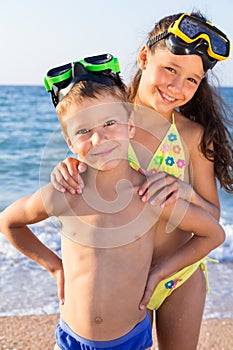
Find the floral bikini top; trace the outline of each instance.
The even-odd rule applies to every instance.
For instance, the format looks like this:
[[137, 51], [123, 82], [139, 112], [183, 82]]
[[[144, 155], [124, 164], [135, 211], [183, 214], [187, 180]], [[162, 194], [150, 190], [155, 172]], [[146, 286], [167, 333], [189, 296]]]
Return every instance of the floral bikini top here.
[[[184, 180], [185, 174], [185, 168], [186, 164], [184, 148], [180, 135], [176, 127], [174, 119], [174, 112], [172, 115], [172, 122], [167, 132], [153, 156], [146, 170], [150, 172], [155, 173], [162, 171], [181, 179]], [[140, 164], [138, 160], [134, 150], [130, 143], [128, 153], [128, 158], [130, 166], [137, 171], [141, 169]]]

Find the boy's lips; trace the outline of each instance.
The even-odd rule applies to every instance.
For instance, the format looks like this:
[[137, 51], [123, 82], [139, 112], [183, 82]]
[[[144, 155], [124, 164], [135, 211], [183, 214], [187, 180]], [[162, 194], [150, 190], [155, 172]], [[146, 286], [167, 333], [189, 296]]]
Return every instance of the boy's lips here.
[[117, 147], [118, 146], [112, 146], [114, 147], [103, 149], [98, 149], [97, 151], [97, 149], [92, 152], [92, 155], [95, 156], [104, 156], [112, 153]]

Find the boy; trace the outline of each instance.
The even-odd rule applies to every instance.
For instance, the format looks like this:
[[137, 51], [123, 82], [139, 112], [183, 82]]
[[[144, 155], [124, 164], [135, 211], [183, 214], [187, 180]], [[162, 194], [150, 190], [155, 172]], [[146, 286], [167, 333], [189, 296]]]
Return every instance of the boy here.
[[[0, 229], [17, 249], [47, 269], [57, 280], [59, 297], [61, 301], [61, 319], [56, 330], [56, 349], [108, 349], [117, 350], [124, 349], [131, 350], [147, 349], [152, 345], [150, 321], [144, 306], [139, 304], [146, 289], [147, 297], [150, 292], [146, 286], [153, 257], [154, 237], [159, 216], [173, 224], [179, 223], [180, 227], [194, 232], [193, 238], [178, 251], [153, 269], [153, 273], [150, 277], [150, 286], [152, 292], [156, 284], [173, 273], [205, 256], [224, 240], [224, 233], [220, 225], [202, 209], [179, 200], [175, 207], [155, 208], [142, 202], [137, 194], [138, 189], [145, 179], [144, 175], [132, 169], [128, 162], [128, 152], [129, 140], [133, 137], [135, 130], [126, 101], [126, 96], [118, 80], [98, 72], [98, 79], [83, 68], [82, 74], [76, 70], [74, 85], [69, 92], [59, 91], [58, 96], [57, 112], [64, 136], [70, 148], [89, 167], [84, 175], [85, 187], [81, 196], [57, 192], [50, 184], [33, 194], [14, 203], [0, 215]], [[58, 216], [62, 226], [62, 260], [36, 238], [27, 225], [43, 220], [50, 216]], [[201, 226], [192, 218], [197, 215]], [[155, 282], [151, 288], [151, 280]]]

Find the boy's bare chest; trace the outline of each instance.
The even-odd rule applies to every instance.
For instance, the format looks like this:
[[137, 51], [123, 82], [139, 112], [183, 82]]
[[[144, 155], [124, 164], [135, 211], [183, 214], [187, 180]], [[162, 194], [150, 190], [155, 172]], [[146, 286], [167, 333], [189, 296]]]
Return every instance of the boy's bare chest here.
[[70, 203], [70, 206], [65, 214], [59, 218], [62, 224], [62, 232], [71, 239], [85, 245], [97, 247], [113, 247], [130, 243], [136, 240], [152, 229], [156, 223], [157, 219], [150, 206], [143, 204], [137, 194], [133, 194], [131, 198], [123, 198], [113, 201], [107, 201], [100, 198], [96, 201], [84, 196], [81, 205], [79, 200], [78, 208], [74, 203]]

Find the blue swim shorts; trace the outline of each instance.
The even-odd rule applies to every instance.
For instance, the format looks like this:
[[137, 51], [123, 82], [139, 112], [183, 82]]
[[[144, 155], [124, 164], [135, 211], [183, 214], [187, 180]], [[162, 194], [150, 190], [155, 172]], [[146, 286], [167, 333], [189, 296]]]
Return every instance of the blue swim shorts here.
[[148, 314], [143, 321], [142, 321], [136, 326], [130, 332], [123, 336], [119, 338], [113, 340], [105, 341], [94, 341], [86, 339], [80, 336], [73, 332], [70, 328], [64, 321], [60, 319], [55, 331], [56, 341], [57, 344], [61, 350], [99, 350], [103, 349], [114, 350], [145, 350], [152, 346], [152, 334], [150, 320]]

